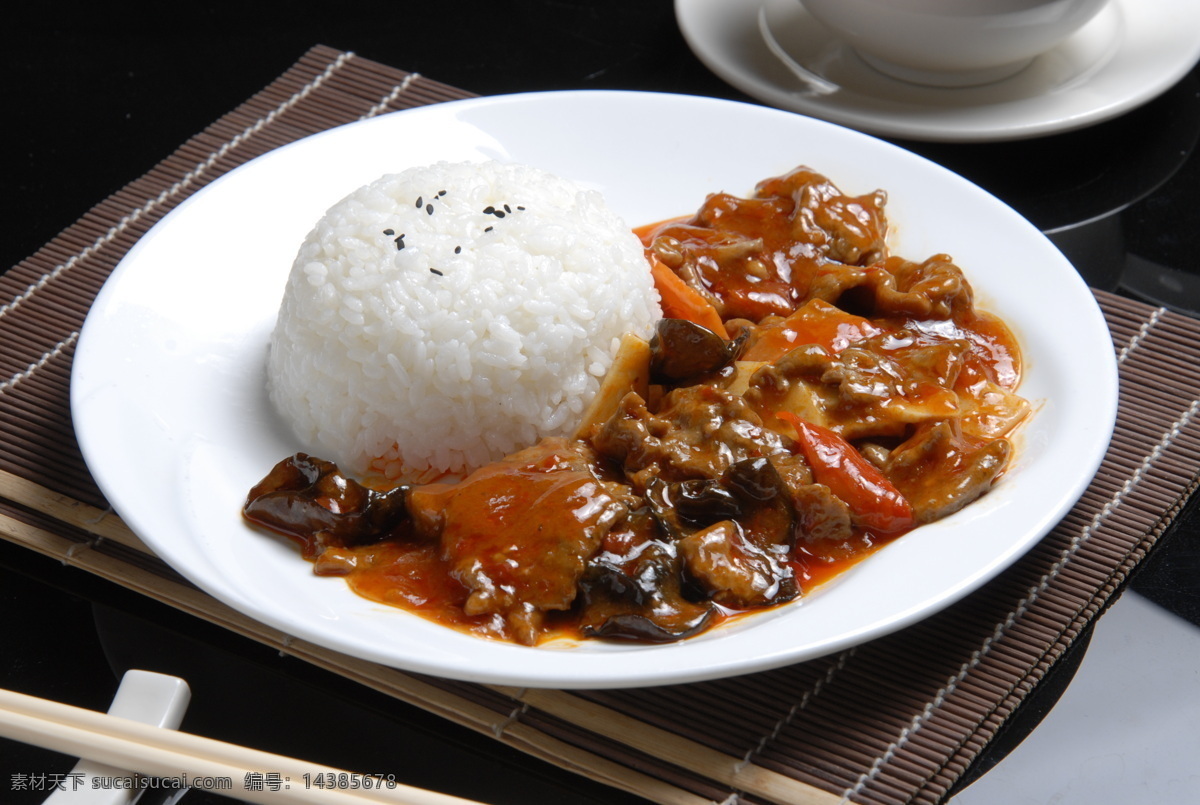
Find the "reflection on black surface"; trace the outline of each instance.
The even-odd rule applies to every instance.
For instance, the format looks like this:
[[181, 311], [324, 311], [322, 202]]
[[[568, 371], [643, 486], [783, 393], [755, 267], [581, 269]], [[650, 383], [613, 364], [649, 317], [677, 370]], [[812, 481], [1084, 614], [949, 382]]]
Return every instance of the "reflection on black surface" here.
[[1200, 315], [1200, 275], [1152, 262], [1137, 255], [1129, 254], [1121, 280], [1121, 288], [1146, 301], [1194, 316]]
[[990, 144], [934, 144], [903, 142], [898, 144], [932, 159], [992, 192], [1046, 233], [1081, 225], [1117, 213], [1152, 193], [1175, 174], [1187, 160], [1200, 134], [1200, 105], [1186, 101], [1200, 92], [1200, 77], [1194, 73], [1158, 99], [1123, 117], [1080, 131], [1029, 140]]
[[1091, 287], [1108, 291], [1117, 291], [1125, 269], [1126, 249], [1119, 212], [1075, 226], [1067, 227], [1046, 234], [1073, 265]]
[[1189, 217], [1200, 178], [1195, 160], [1189, 160], [1200, 137], [1200, 75], [1194, 72], [1159, 99], [1127, 115], [1086, 130], [1027, 141], [981, 145], [899, 143], [971, 179], [1010, 205], [1046, 234], [1092, 287], [1121, 293], [1193, 315], [1200, 311], [1200, 266], [1194, 258], [1200, 250], [1200, 235]]
[[1195, 625], [1200, 626], [1200, 541], [1200, 505], [1194, 495], [1180, 514], [1172, 530], [1172, 538], [1164, 541], [1137, 569], [1129, 584], [1130, 588], [1150, 601]]

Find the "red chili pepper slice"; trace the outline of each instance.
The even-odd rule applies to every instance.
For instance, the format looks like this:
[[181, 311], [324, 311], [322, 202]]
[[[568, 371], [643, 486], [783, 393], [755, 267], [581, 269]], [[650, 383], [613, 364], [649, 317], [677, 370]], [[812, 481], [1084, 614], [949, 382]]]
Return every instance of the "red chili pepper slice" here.
[[915, 522], [911, 505], [899, 490], [888, 481], [881, 472], [844, 439], [832, 431], [805, 421], [789, 411], [777, 411], [776, 416], [792, 425], [797, 432], [799, 445], [812, 470], [816, 481], [826, 486], [849, 506], [858, 524], [875, 533], [895, 533], [913, 528]]

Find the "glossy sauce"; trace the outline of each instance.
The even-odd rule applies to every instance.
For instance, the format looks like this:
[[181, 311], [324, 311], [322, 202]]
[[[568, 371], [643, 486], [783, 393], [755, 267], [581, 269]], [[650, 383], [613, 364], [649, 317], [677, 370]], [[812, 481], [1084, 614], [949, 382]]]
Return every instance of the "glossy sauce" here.
[[[275, 469], [282, 501], [259, 506], [269, 520], [247, 516], [296, 540], [318, 575], [341, 576], [358, 595], [476, 636], [532, 644], [558, 638], [681, 639], [750, 611], [774, 606], [819, 587], [916, 525], [951, 513], [986, 491], [1006, 466], [1011, 449], [1004, 437], [1023, 419], [1026, 404], [1012, 393], [1021, 379], [1018, 341], [1000, 318], [974, 307], [967, 282], [944, 254], [917, 265], [886, 254], [883, 192], [848, 198], [820, 175], [802, 168], [760, 183], [754, 199], [712, 194], [695, 215], [636, 229], [649, 254], [711, 303], [733, 341], [725, 342], [708, 329], [684, 343], [718, 342], [729, 354], [694, 378], [659, 375], [647, 399], [628, 395], [598, 429], [576, 440], [547, 439], [454, 483], [435, 483], [404, 490], [407, 518], [380, 536], [370, 494], [333, 473], [307, 486], [293, 468]], [[332, 537], [322, 533], [339, 506], [377, 530]], [[657, 367], [708, 366], [706, 354], [687, 354], [682, 362], [660, 360], [668, 330], [663, 328]], [[773, 575], [777, 592], [758, 600], [754, 573]], [[733, 574], [729, 587], [698, 589]], [[707, 553], [719, 532], [726, 552]], [[395, 512], [395, 496], [379, 505]]]
[[[437, 544], [395, 539], [368, 546], [326, 549], [314, 565], [315, 575], [342, 577], [354, 592], [366, 599], [408, 611], [432, 622], [478, 637], [509, 641], [512, 637], [503, 619], [493, 615], [467, 615], [463, 610], [469, 591], [452, 577], [450, 563], [442, 558]], [[886, 541], [871, 542], [861, 537], [853, 547], [818, 554], [801, 547], [789, 562], [802, 591], [807, 592], [838, 576], [879, 549]], [[543, 639], [582, 640], [577, 612], [566, 611], [550, 616]], [[745, 613], [723, 606], [717, 612], [711, 625], [716, 626]], [[302, 548], [307, 543], [297, 539]]]

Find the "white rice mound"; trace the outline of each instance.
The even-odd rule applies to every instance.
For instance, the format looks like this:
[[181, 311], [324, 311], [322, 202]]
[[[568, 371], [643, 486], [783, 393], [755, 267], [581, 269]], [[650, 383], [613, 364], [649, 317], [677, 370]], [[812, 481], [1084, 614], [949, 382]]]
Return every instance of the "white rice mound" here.
[[532, 167], [508, 163], [442, 163], [384, 176], [334, 205], [307, 236], [293, 264], [270, 345], [267, 381], [272, 402], [306, 450], [359, 474], [387, 465], [387, 475], [467, 471], [547, 437], [572, 433], [613, 360], [620, 337], [629, 331], [648, 339], [662, 312], [640, 242], [598, 193]]

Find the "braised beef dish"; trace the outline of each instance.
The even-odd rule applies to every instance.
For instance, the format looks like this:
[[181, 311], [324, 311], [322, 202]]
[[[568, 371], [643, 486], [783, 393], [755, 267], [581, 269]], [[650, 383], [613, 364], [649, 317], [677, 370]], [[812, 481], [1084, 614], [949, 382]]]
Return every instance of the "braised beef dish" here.
[[808, 167], [761, 182], [750, 198], [713, 193], [693, 216], [639, 230], [665, 313], [651, 341], [628, 336], [575, 437], [546, 439], [457, 480], [412, 485], [349, 476], [329, 461], [300, 453], [282, 461], [250, 492], [243, 512], [251, 522], [293, 539], [319, 575], [343, 576], [358, 594], [480, 636], [533, 645], [558, 636], [662, 643], [687, 638], [737, 615], [790, 602], [909, 530], [956, 512], [988, 491], [1013, 457], [1009, 435], [1028, 414], [1029, 404], [1015, 393], [1021, 373], [1019, 346], [1000, 318], [975, 308], [970, 284], [948, 254], [915, 262], [888, 252], [884, 191], [851, 198]]

